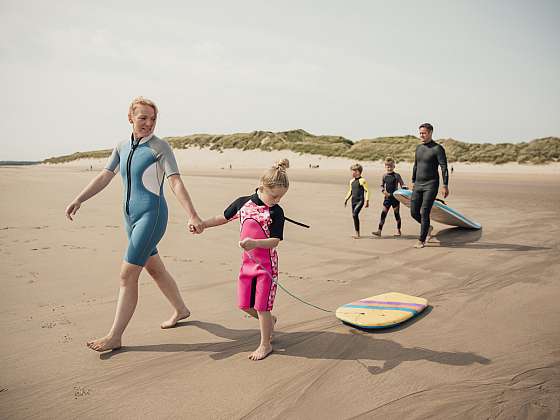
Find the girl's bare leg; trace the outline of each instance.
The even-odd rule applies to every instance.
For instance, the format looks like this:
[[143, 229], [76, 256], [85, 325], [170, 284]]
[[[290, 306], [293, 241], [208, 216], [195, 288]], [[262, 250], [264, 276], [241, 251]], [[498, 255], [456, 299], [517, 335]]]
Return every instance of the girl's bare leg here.
[[272, 351], [272, 346], [270, 341], [273, 329], [273, 317], [269, 311], [258, 311], [258, 315], [260, 327], [261, 335], [261, 341], [259, 347], [253, 352], [248, 356], [252, 360], [261, 360], [268, 356]]
[[190, 311], [186, 306], [181, 296], [177, 285], [174, 279], [167, 270], [158, 254], [149, 257], [146, 266], [147, 271], [154, 280], [162, 292], [175, 310], [172, 316], [161, 324], [161, 328], [171, 328], [175, 326], [179, 320], [185, 319], [190, 316]]
[[120, 279], [120, 286], [117, 303], [116, 312], [113, 324], [108, 334], [101, 338], [87, 342], [87, 346], [93, 350], [100, 352], [117, 349], [121, 347], [121, 342], [122, 336], [135, 310], [138, 299], [138, 279], [143, 267], [123, 261], [121, 268]]

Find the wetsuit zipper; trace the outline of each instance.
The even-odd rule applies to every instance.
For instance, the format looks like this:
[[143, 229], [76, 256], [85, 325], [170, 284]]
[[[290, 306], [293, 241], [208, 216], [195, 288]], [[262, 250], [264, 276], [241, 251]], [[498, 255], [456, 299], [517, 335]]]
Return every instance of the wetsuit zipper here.
[[140, 141], [139, 139], [136, 144], [134, 144], [134, 140], [131, 140], [132, 146], [131, 150], [128, 157], [127, 164], [127, 189], [126, 210], [126, 214], [129, 215], [129, 204], [131, 192], [131, 163], [134, 152], [138, 146]]

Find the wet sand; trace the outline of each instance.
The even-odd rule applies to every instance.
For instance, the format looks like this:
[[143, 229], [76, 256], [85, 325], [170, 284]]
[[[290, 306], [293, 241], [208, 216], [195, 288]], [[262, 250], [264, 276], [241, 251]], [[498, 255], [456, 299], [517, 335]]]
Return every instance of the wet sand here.
[[[50, 166], [0, 167], [0, 191], [4, 198], [0, 207], [1, 316], [0, 412], [3, 418], [324, 418], [415, 418], [554, 418], [560, 415], [560, 172], [557, 167], [498, 167], [456, 164], [451, 178], [449, 204], [483, 225], [482, 231], [464, 231], [435, 223], [436, 239], [421, 251], [413, 248], [419, 228], [403, 207], [403, 238], [393, 238], [395, 222], [390, 212], [381, 238], [373, 238], [383, 201], [375, 186], [383, 171], [380, 163], [367, 165], [364, 175], [372, 187], [371, 207], [361, 211], [364, 239], [353, 240], [351, 210], [342, 206], [349, 178], [348, 161], [300, 157], [290, 170], [291, 188], [281, 204], [288, 217], [311, 224], [310, 230], [287, 224], [279, 250], [281, 283], [295, 295], [329, 310], [359, 298], [394, 291], [425, 297], [431, 305], [420, 317], [398, 328], [368, 333], [342, 324], [332, 315], [304, 305], [279, 290], [274, 311], [279, 317], [273, 355], [256, 363], [246, 357], [259, 344], [258, 324], [236, 308], [236, 275], [239, 269], [238, 226], [235, 222], [194, 237], [186, 232], [186, 219], [171, 191], [165, 189], [170, 212], [168, 230], [158, 249], [193, 314], [189, 320], [170, 330], [161, 330], [158, 325], [171, 314], [170, 306], [146, 273], [141, 275], [139, 305], [124, 337], [122, 350], [99, 355], [85, 347], [86, 340], [106, 334], [114, 315], [120, 263], [126, 244], [121, 212], [122, 182], [117, 178], [99, 195], [83, 205], [73, 224], [64, 218], [64, 207], [88, 182], [103, 161]], [[265, 152], [209, 154], [186, 150], [177, 153], [184, 180], [202, 217], [218, 214], [235, 198], [252, 192], [261, 173], [278, 155]], [[405, 181], [410, 183], [410, 164], [398, 168]], [[320, 166], [309, 170], [308, 163]]]

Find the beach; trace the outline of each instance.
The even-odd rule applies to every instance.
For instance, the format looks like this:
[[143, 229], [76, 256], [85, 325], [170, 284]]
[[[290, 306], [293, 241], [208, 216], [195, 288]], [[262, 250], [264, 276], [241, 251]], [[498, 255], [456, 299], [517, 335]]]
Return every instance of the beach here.
[[[364, 174], [371, 187], [370, 207], [362, 210], [363, 239], [354, 240], [351, 210], [342, 205], [348, 188], [350, 160], [277, 152], [223, 150], [219, 152], [194, 148], [175, 152], [184, 181], [202, 218], [218, 215], [236, 198], [253, 192], [264, 169], [283, 156], [290, 158], [290, 189], [281, 204], [287, 217], [312, 225], [309, 230], [287, 223], [279, 250], [280, 283], [299, 298], [329, 310], [361, 298], [394, 291], [427, 298], [430, 306], [419, 316], [397, 328], [367, 332], [343, 324], [331, 313], [312, 308], [278, 289], [273, 313], [279, 316], [272, 355], [256, 363], [246, 357], [259, 343], [258, 323], [236, 308], [236, 281], [241, 259], [238, 221], [195, 235], [188, 233], [186, 216], [167, 185], [165, 192], [170, 216], [166, 234], [157, 248], [193, 315], [174, 329], [161, 330], [159, 324], [171, 315], [171, 308], [148, 274], [141, 274], [139, 305], [125, 333], [122, 350], [100, 354], [85, 347], [86, 340], [104, 335], [113, 321], [119, 280], [119, 270], [126, 244], [122, 215], [122, 183], [118, 175], [102, 193], [83, 204], [74, 222], [65, 219], [64, 208], [104, 165], [106, 160], [84, 160], [66, 164], [0, 168], [0, 191], [4, 197], [0, 208], [1, 316], [0, 416], [11, 419], [74, 418], [348, 419], [556, 418], [560, 413], [560, 166], [453, 164], [448, 204], [484, 226], [481, 231], [469, 231], [434, 223], [436, 237], [423, 249], [413, 249], [420, 228], [403, 206], [403, 237], [394, 238], [394, 214], [389, 213], [381, 239], [373, 236], [381, 213], [382, 197], [378, 187], [383, 171], [383, 162], [364, 163]], [[411, 163], [399, 163], [396, 170], [410, 183]]]

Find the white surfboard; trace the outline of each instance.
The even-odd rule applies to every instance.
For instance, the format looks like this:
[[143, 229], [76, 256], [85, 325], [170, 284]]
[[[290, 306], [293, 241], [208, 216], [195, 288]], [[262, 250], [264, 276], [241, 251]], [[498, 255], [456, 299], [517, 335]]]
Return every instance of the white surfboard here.
[[[431, 210], [430, 218], [440, 223], [452, 226], [473, 229], [481, 229], [482, 226], [478, 223], [468, 218], [446, 204], [436, 200]], [[410, 207], [410, 203], [413, 191], [405, 189], [399, 189], [393, 193], [394, 197], [405, 206]]]

